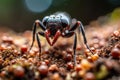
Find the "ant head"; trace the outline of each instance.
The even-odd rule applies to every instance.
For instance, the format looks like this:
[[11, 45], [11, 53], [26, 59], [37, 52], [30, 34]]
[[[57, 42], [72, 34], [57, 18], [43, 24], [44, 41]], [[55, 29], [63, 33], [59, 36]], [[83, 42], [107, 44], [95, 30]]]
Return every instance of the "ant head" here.
[[61, 25], [63, 28], [68, 27], [66, 26], [70, 25], [70, 20], [71, 20], [69, 15], [66, 14], [68, 13], [55, 13], [55, 14], [48, 16], [44, 17], [42, 21], [42, 22], [46, 27], [47, 25], [48, 23], [48, 25], [52, 23], [53, 24]]
[[42, 22], [46, 27], [47, 22], [49, 18], [49, 16], [47, 16], [43, 18]]
[[67, 27], [69, 25], [69, 21], [64, 17], [61, 18], [61, 23], [63, 27]]
[[56, 13], [55, 14], [55, 15], [60, 17], [62, 27], [64, 28], [68, 26], [70, 23], [70, 19], [71, 21], [69, 14], [68, 14], [64, 12], [58, 12]]

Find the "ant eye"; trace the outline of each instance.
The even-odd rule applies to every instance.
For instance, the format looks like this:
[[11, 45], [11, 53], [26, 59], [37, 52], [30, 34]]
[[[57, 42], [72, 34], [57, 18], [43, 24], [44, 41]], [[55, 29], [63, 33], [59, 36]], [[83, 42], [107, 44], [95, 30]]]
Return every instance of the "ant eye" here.
[[56, 15], [56, 18], [60, 18], [60, 15]]
[[46, 26], [47, 21], [49, 18], [49, 16], [47, 16], [43, 18], [42, 23]]
[[63, 27], [65, 27], [69, 25], [69, 24], [68, 20], [67, 20], [63, 18], [61, 18], [61, 22]]
[[51, 15], [48, 17], [55, 18], [55, 15]]

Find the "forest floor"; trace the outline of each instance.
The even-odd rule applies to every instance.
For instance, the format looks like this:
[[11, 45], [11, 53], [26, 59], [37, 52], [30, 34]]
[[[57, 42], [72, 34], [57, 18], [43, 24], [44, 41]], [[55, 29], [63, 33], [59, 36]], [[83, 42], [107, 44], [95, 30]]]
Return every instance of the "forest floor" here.
[[36, 42], [36, 40], [34, 45], [30, 51], [29, 50], [32, 40], [32, 31], [26, 31], [22, 33], [17, 33], [11, 30], [0, 29], [0, 76], [0, 80], [120, 80], [120, 21], [118, 21], [114, 23], [109, 22], [105, 23], [101, 23], [100, 21], [94, 21], [89, 24], [89, 25], [85, 26], [86, 37], [92, 53], [85, 47], [81, 34], [81, 40], [79, 41], [78, 42], [76, 50], [76, 59], [77, 65], [74, 65], [74, 56], [72, 47], [73, 45], [73, 37], [69, 38], [61, 38], [56, 42], [54, 46], [49, 46], [45, 38], [41, 37], [40, 36], [41, 42], [42, 52], [40, 55], [40, 60], [39, 57], [39, 50]]

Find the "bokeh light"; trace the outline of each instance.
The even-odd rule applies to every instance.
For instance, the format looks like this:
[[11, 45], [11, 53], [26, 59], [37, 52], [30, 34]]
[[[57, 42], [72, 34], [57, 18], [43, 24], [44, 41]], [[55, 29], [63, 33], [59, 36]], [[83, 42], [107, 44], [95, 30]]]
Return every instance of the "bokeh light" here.
[[56, 12], [67, 12], [71, 17], [72, 18], [77, 18], [75, 19], [79, 20], [85, 25], [89, 24], [92, 20], [96, 20], [98, 17], [103, 16], [112, 12], [112, 20], [114, 19], [118, 19], [119, 12], [113, 11], [118, 7], [120, 7], [120, 0], [0, 0], [0, 27], [8, 27], [16, 31], [20, 31], [19, 32], [27, 30], [31, 30], [33, 22], [37, 19], [41, 20], [46, 16]]
[[51, 6], [52, 2], [52, 0], [25, 0], [26, 5], [29, 10], [33, 12], [37, 12], [38, 13], [39, 12], [40, 13], [45, 11]]

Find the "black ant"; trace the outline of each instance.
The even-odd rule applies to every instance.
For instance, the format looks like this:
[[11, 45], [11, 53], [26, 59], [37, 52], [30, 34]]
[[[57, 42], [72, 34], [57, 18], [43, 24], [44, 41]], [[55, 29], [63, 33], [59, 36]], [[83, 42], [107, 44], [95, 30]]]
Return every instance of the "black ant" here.
[[[56, 13], [54, 14], [49, 16], [45, 16], [42, 21], [38, 20], [35, 21], [33, 25], [33, 38], [32, 43], [30, 49], [30, 51], [33, 46], [35, 39], [35, 35], [36, 37], [39, 49], [39, 53], [41, 53], [41, 45], [39, 35], [40, 35], [46, 38], [46, 39], [50, 46], [53, 46], [56, 41], [57, 41], [60, 36], [65, 38], [70, 37], [74, 35], [74, 43], [73, 47], [74, 59], [74, 63], [76, 66], [76, 49], [77, 39], [77, 35], [75, 31], [77, 29], [79, 29], [79, 33], [81, 30], [82, 36], [83, 34], [84, 43], [86, 46], [90, 51], [92, 53], [88, 45], [87, 44], [87, 40], [85, 34], [84, 28], [81, 22], [80, 21], [76, 21], [74, 25], [72, 22], [72, 21], [69, 16], [68, 16], [64, 13]], [[38, 26], [44, 31], [40, 31], [36, 33], [36, 27]], [[50, 38], [54, 40], [50, 41]]]

